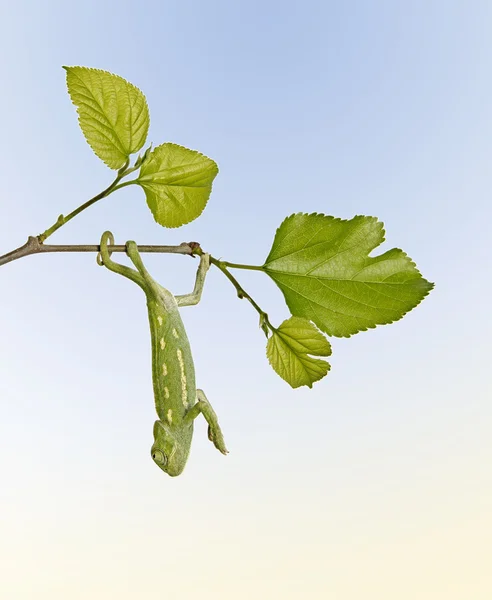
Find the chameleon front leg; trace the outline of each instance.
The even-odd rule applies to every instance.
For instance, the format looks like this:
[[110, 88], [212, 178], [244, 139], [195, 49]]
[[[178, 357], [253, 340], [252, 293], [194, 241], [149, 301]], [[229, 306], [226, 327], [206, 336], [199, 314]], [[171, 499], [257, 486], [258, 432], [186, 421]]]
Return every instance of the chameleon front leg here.
[[210, 266], [210, 254], [205, 253], [200, 256], [200, 263], [197, 272], [195, 284], [193, 292], [188, 294], [175, 296], [178, 306], [189, 306], [198, 304], [201, 298], [202, 293], [207, 272]]
[[192, 422], [199, 414], [203, 414], [204, 417], [208, 424], [208, 435], [209, 439], [220, 452], [224, 454], [228, 453], [220, 426], [219, 425], [217, 416], [202, 389], [197, 389], [197, 402], [187, 413], [184, 418], [184, 422]]

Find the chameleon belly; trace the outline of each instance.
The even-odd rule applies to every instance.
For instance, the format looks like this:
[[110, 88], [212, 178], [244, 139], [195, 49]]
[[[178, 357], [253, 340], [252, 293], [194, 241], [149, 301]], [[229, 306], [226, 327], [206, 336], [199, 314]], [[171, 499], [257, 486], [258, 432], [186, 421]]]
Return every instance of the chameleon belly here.
[[157, 413], [160, 419], [172, 426], [180, 425], [187, 411], [196, 403], [196, 391], [195, 374], [190, 345], [186, 333], [175, 299], [168, 292], [163, 303], [163, 298], [148, 297], [148, 311], [151, 334], [152, 354], [152, 370], [155, 404]]

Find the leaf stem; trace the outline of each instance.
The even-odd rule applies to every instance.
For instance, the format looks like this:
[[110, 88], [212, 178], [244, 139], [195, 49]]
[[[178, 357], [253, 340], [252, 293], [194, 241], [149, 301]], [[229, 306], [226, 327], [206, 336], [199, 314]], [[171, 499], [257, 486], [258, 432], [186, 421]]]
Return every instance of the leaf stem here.
[[122, 178], [133, 172], [140, 167], [140, 165], [128, 168], [129, 162], [129, 158], [118, 172], [117, 176], [113, 182], [104, 190], [77, 208], [66, 216], [60, 215], [55, 223], [45, 231], [37, 236], [40, 243], [42, 243], [56, 231], [80, 213], [101, 199], [108, 196], [115, 190], [135, 182], [135, 180], [118, 185]]
[[138, 177], [137, 179], [131, 180], [124, 182], [120, 183], [114, 187], [111, 191], [112, 192], [123, 188], [129, 185], [131, 185], [137, 183], [138, 183]]
[[[268, 314], [262, 310], [254, 300], [244, 289], [233, 275], [227, 269], [228, 266], [237, 266], [232, 263], [218, 260], [211, 256], [209, 261], [213, 264], [226, 276], [236, 289], [238, 298], [243, 299], [247, 299], [256, 310], [260, 316], [260, 326], [268, 338], [268, 328], [273, 332], [276, 330], [271, 324], [268, 318]], [[253, 267], [254, 270], [261, 270], [261, 267]], [[240, 266], [237, 268], [248, 268], [248, 266]], [[196, 253], [201, 254], [201, 249]]]
[[262, 271], [264, 270], [262, 266], [248, 265], [233, 263], [226, 261], [220, 261], [224, 266], [228, 268], [232, 268], [248, 270], [255, 270]]

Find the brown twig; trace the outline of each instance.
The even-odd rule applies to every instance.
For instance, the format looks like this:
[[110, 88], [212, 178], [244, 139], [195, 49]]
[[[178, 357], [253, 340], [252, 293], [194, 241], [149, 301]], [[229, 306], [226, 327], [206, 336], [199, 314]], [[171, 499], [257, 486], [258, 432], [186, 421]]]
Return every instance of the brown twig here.
[[[92, 252], [97, 253], [100, 249], [99, 245], [52, 245], [42, 244], [37, 237], [30, 236], [24, 245], [0, 257], [0, 266], [26, 256], [41, 253], [66, 252]], [[139, 245], [138, 247], [140, 252], [157, 253], [170, 253], [188, 255], [193, 256], [197, 247], [199, 247], [196, 242], [183, 243], [178, 246], [148, 245]], [[114, 245], [107, 248], [112, 252], [126, 252], [126, 245]]]

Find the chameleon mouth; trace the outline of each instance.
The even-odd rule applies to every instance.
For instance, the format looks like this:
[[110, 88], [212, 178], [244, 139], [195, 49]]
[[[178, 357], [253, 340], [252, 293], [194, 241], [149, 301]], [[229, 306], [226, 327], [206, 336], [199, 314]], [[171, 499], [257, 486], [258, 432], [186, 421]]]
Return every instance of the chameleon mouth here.
[[169, 456], [169, 460], [168, 462], [170, 463], [175, 454], [177, 449], [177, 445], [174, 445], [170, 455]]
[[[173, 447], [168, 459], [167, 465], [163, 469], [169, 476], [174, 477], [180, 475], [183, 471], [185, 466], [186, 460], [180, 460], [180, 454], [178, 451], [178, 446], [176, 443]], [[177, 454], [176, 459], [174, 460], [176, 454]]]

